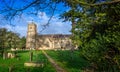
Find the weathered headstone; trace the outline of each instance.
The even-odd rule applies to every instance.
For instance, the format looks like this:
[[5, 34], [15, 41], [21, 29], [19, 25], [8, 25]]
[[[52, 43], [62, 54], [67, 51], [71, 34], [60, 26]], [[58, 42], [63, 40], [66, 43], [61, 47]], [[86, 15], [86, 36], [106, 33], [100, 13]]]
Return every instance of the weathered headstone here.
[[44, 63], [38, 62], [28, 62], [24, 63], [24, 66], [29, 67], [43, 67], [44, 65]]
[[7, 58], [15, 58], [15, 54], [13, 53], [7, 53]]

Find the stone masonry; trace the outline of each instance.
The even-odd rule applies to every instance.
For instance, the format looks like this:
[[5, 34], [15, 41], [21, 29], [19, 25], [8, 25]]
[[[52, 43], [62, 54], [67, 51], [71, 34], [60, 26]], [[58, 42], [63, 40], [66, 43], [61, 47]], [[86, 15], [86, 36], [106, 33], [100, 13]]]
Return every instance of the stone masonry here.
[[32, 22], [33, 23], [29, 23], [28, 25], [26, 41], [26, 48], [29, 49], [39, 49], [44, 50], [59, 49], [67, 49], [67, 50], [71, 49], [72, 46], [70, 45], [72, 44], [71, 41], [70, 37], [71, 35], [70, 34], [66, 35], [58, 34], [53, 34], [39, 35], [37, 33], [37, 28], [36, 24]]

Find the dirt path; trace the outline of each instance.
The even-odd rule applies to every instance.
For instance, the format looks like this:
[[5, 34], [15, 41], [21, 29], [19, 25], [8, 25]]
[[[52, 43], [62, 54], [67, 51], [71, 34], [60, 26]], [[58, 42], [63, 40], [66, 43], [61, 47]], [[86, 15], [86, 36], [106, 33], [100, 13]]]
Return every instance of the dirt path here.
[[48, 56], [46, 52], [42, 50], [43, 54], [47, 57], [50, 62], [56, 70], [58, 72], [67, 72], [67, 71], [60, 67], [49, 55]]

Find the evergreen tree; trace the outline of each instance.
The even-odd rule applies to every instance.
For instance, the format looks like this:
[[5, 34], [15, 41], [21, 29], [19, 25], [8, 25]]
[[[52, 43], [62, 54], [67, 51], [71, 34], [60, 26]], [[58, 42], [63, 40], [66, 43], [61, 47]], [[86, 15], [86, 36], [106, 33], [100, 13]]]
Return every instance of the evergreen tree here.
[[91, 62], [91, 67], [98, 71], [107, 71], [105, 72], [111, 71], [115, 72], [119, 71], [120, 67], [120, 31], [120, 1], [101, 0], [69, 0], [71, 1], [65, 0], [55, 0], [58, 2], [62, 2], [66, 5], [70, 7], [70, 8], [71, 9], [60, 16], [66, 20], [64, 21], [70, 21], [74, 24], [71, 31], [72, 32], [72, 36], [71, 38], [73, 42], [73, 44], [78, 45], [84, 57]]

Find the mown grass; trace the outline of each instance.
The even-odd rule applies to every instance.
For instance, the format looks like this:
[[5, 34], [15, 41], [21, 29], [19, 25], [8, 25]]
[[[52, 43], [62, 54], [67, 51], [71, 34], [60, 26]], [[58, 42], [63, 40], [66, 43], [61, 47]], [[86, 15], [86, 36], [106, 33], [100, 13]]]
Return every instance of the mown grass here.
[[83, 72], [84, 69], [89, 66], [89, 62], [85, 59], [84, 58], [83, 56], [82, 58], [82, 54], [81, 56], [80, 51], [72, 51], [74, 52], [68, 51], [62, 51], [58, 50], [60, 51], [46, 51], [49, 56], [50, 54], [50, 58], [51, 56], [58, 64], [64, 68], [69, 72]]
[[34, 68], [36, 67], [24, 67], [24, 62], [28, 62], [29, 60], [29, 52], [27, 51], [18, 51], [17, 54], [19, 58], [18, 60], [18, 58], [8, 59], [3, 60], [1, 56], [0, 57], [0, 72], [9, 72], [10, 67], [12, 70], [12, 72], [57, 72], [55, 70], [48, 61], [46, 57], [43, 55], [41, 51], [34, 51], [33, 54], [33, 61], [36, 61], [44, 63], [44, 67]]

